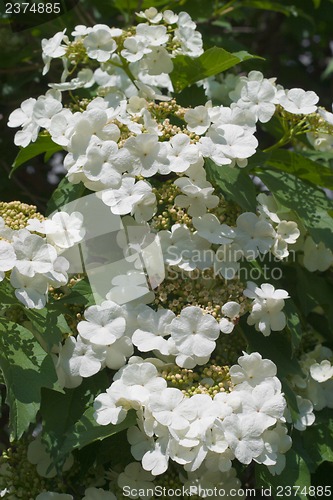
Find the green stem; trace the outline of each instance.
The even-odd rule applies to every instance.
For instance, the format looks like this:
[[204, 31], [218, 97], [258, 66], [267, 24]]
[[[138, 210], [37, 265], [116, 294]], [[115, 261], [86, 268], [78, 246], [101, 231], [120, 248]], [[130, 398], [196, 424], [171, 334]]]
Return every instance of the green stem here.
[[274, 150], [288, 143], [291, 139], [291, 135], [289, 133], [288, 136], [283, 136], [278, 142], [267, 148], [262, 151], [265, 153], [266, 153]]

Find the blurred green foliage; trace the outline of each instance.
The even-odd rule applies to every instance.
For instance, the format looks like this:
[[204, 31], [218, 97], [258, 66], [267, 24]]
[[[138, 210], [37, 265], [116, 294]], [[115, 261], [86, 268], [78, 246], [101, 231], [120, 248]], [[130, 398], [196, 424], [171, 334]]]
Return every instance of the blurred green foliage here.
[[4, 8], [5, 2], [0, 0], [0, 128], [0, 198], [6, 202], [15, 199], [36, 204], [43, 212], [54, 188], [48, 179], [50, 164], [45, 162], [42, 154], [14, 173], [10, 181], [8, 176], [18, 151], [13, 141], [15, 130], [8, 128], [6, 124], [10, 113], [19, 106], [24, 99], [44, 94], [48, 83], [59, 79], [59, 68], [54, 61], [49, 72], [44, 78], [41, 74], [43, 63], [41, 57], [40, 45], [43, 38], [49, 38], [64, 28], [70, 33], [77, 24], [93, 25], [97, 22], [117, 26], [133, 23], [135, 12], [153, 6], [177, 11], [186, 10], [198, 24], [198, 29], [203, 33], [205, 50], [216, 45], [230, 52], [246, 51], [264, 58], [244, 61], [237, 71], [247, 71], [255, 68], [262, 71], [266, 77], [278, 76], [278, 80], [285, 88], [298, 87], [317, 92], [322, 105], [330, 109], [332, 102], [333, 43], [329, 19], [333, 19], [333, 0], [296, 0], [292, 1], [240, 0], [174, 0], [79, 0], [72, 9], [75, 0], [61, 1], [62, 10], [67, 12], [47, 22], [24, 29], [11, 25]]

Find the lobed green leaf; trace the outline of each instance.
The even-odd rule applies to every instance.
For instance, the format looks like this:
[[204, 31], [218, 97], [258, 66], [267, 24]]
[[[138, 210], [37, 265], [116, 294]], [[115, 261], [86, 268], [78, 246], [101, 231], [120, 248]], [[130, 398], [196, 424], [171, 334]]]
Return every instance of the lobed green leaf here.
[[284, 206], [296, 212], [296, 213], [303, 223], [316, 243], [322, 242], [330, 249], [333, 239], [333, 219], [328, 212], [333, 208], [332, 203], [321, 189], [289, 173], [272, 170], [265, 170], [263, 171], [258, 171], [257, 175], [273, 194], [274, 198]]
[[201, 80], [220, 73], [248, 59], [259, 58], [254, 56], [245, 51], [231, 53], [219, 47], [212, 47], [197, 58], [191, 58], [190, 56], [182, 55], [176, 56], [173, 60], [174, 68], [170, 76], [176, 93], [180, 92], [185, 88]]
[[4, 319], [0, 317], [0, 367], [3, 373], [6, 384], [7, 392], [7, 400], [10, 410], [10, 423], [9, 421], [11, 439], [19, 439], [28, 428], [30, 424], [34, 422], [40, 406], [41, 396], [41, 388], [46, 387], [51, 388], [55, 386], [57, 378], [52, 359], [42, 348], [36, 340], [31, 332], [22, 326]]
[[208, 178], [213, 184], [218, 186], [227, 200], [232, 200], [242, 207], [246, 211], [250, 211], [255, 212], [257, 203], [256, 200], [256, 194], [255, 187], [249, 175], [239, 168], [232, 168], [227, 165], [223, 166], [216, 166], [213, 161], [206, 159], [205, 166]]
[[46, 154], [47, 160], [55, 153], [64, 149], [59, 145], [53, 142], [50, 136], [39, 136], [35, 142], [30, 144], [26, 148], [21, 148], [12, 166], [10, 176], [22, 165], [31, 159], [41, 154]]

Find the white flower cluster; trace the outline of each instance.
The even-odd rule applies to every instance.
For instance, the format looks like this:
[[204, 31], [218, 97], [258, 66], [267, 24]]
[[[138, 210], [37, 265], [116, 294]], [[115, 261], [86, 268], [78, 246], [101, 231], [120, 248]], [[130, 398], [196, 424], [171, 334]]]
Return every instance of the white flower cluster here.
[[[220, 200], [206, 174], [205, 165], [210, 159], [221, 169], [244, 168], [259, 145], [255, 135], [258, 122], [267, 123], [277, 111], [301, 116], [315, 113], [328, 122], [332, 118], [317, 108], [318, 98], [315, 93], [297, 89], [286, 90], [255, 70], [246, 76], [226, 78], [222, 90], [229, 99], [229, 105], [214, 106], [211, 101], [193, 108], [182, 108], [170, 95], [173, 89], [170, 77], [175, 56], [183, 54], [195, 58], [203, 53], [201, 37], [189, 15], [166, 10], [161, 14], [153, 7], [138, 14], [142, 22], [126, 31], [101, 24], [92, 27], [76, 26], [72, 42], [64, 31], [42, 42], [45, 75], [53, 58], [60, 58], [65, 66], [61, 82], [50, 84], [51, 90], [36, 99], [28, 99], [10, 115], [9, 126], [22, 128], [15, 136], [15, 144], [25, 147], [36, 140], [41, 130], [66, 151], [64, 162], [68, 180], [73, 183], [82, 182], [124, 224], [116, 239], [126, 260], [139, 269], [137, 250], [143, 254], [151, 235], [159, 243], [163, 257], [162, 267], [188, 273], [208, 270], [215, 279], [225, 278], [226, 286], [238, 275], [242, 259], [249, 263], [270, 253], [279, 260], [289, 258], [289, 247], [305, 237], [303, 264], [310, 271], [327, 269], [333, 262], [332, 253], [321, 244], [316, 245], [292, 212], [278, 205], [273, 195], [259, 194], [257, 212], [238, 213], [228, 225], [219, 211]], [[137, 292], [142, 283], [140, 271], [115, 276], [101, 303], [87, 308], [77, 326], [78, 335], [69, 336], [53, 353], [60, 386], [74, 388], [104, 368], [115, 371], [110, 388], [95, 399], [95, 418], [100, 425], [117, 424], [124, 420], [129, 410], [137, 412], [137, 426], [128, 430], [128, 437], [133, 457], [142, 463], [129, 464], [118, 479], [118, 486], [143, 482], [148, 484], [167, 470], [170, 460], [183, 466], [187, 474], [186, 484], [197, 484], [198, 478], [207, 478], [207, 482], [237, 484], [231, 462], [236, 459], [245, 465], [255, 462], [266, 465], [273, 474], [279, 474], [285, 466], [285, 454], [292, 444], [286, 426], [289, 414], [274, 363], [257, 353], [245, 354], [230, 369], [231, 391], [222, 390], [214, 396], [203, 393], [187, 396], [180, 389], [168, 386], [161, 373], [165, 367], [174, 366], [189, 370], [207, 363], [215, 349], [221, 332], [229, 335], [245, 310], [238, 301], [227, 300], [219, 305], [219, 319], [192, 300], [176, 314], [171, 307], [155, 306], [154, 282], [144, 297]], [[60, 212], [44, 222], [30, 220], [27, 228], [12, 233], [0, 220], [0, 278], [11, 269], [11, 282], [19, 299], [28, 307], [44, 307], [48, 285], [59, 286], [67, 282], [68, 262], [59, 254], [84, 240], [85, 233], [81, 214]], [[305, 378], [292, 381], [298, 387], [299, 421], [293, 424], [300, 431], [314, 422], [313, 408], [333, 405], [329, 393], [333, 369], [328, 358], [332, 355], [315, 353], [303, 359]], [[252, 301], [247, 323], [266, 336], [287, 326], [283, 308], [289, 293], [266, 282], [259, 286], [250, 280], [243, 295]], [[92, 87], [92, 98], [63, 105], [62, 91]], [[169, 219], [156, 236], [154, 228], [170, 207], [183, 218]], [[88, 488], [85, 498], [113, 498], [113, 494]], [[164, 184], [171, 188], [167, 203], [157, 196]], [[129, 246], [125, 240], [132, 225], [136, 239]], [[43, 493], [37, 499], [50, 498], [51, 493]], [[143, 359], [136, 353], [153, 356]], [[210, 81], [203, 83], [208, 90]]]
[[164, 473], [168, 467], [169, 459], [184, 466], [187, 472], [201, 471], [226, 472], [231, 469], [232, 462], [236, 457], [242, 464], [248, 464], [254, 461], [269, 466], [272, 472], [280, 473], [284, 466], [285, 460], [283, 454], [291, 447], [291, 440], [287, 433], [284, 416], [286, 405], [279, 381], [276, 376], [276, 366], [270, 360], [262, 359], [259, 353], [245, 354], [239, 358], [238, 363], [229, 369], [233, 388], [229, 393], [219, 393], [213, 398], [207, 394], [197, 394], [186, 398], [182, 391], [176, 388], [167, 387], [167, 383], [160, 375], [152, 359], [143, 360], [133, 357], [128, 365], [118, 371], [109, 389], [97, 397], [94, 404], [96, 421], [102, 425], [116, 424], [124, 420], [129, 409], [136, 409], [138, 426], [128, 429], [128, 438], [134, 458], [142, 461], [142, 468], [155, 476]]
[[[67, 272], [70, 264], [64, 257], [59, 255], [64, 249], [72, 246], [83, 238], [82, 219], [79, 213], [68, 214], [63, 212], [58, 212], [51, 218], [42, 222], [36, 219], [30, 219], [26, 228], [17, 230], [11, 229], [5, 225], [4, 219], [0, 216], [0, 282], [4, 279], [6, 272], [10, 271], [10, 283], [15, 289], [15, 295], [26, 307], [40, 309], [44, 307], [47, 301], [48, 287], [52, 286], [56, 288], [66, 284], [68, 279]], [[47, 235], [47, 239], [34, 233], [36, 232]]]

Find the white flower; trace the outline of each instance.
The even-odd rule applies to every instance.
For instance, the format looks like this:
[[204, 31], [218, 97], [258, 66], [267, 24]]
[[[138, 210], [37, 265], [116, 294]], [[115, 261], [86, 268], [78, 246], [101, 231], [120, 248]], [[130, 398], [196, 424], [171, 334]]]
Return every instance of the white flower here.
[[151, 498], [152, 496], [151, 492], [153, 491], [153, 480], [156, 478], [150, 472], [143, 469], [141, 465], [137, 462], [133, 462], [126, 466], [123, 473], [119, 474], [117, 482], [119, 487], [122, 488], [126, 487], [131, 489], [130, 490], [129, 498], [135, 499], [140, 498]]
[[261, 77], [256, 80], [248, 80], [242, 88], [241, 91], [241, 98], [237, 101], [236, 106], [242, 109], [250, 110], [260, 122], [265, 123], [269, 121], [275, 112], [276, 92], [276, 88], [269, 80], [262, 78], [262, 76], [259, 72], [255, 72]]
[[151, 448], [151, 449], [146, 452], [142, 459], [142, 465], [144, 469], [151, 472], [154, 476], [162, 474], [166, 471], [168, 467], [169, 457], [169, 434], [165, 427], [165, 433], [158, 432], [158, 439], [154, 443]]
[[[306, 430], [306, 426], [311, 426], [315, 421], [315, 416], [313, 412], [313, 406], [310, 400], [305, 399], [298, 395], [296, 395], [298, 409], [299, 411], [299, 417], [297, 421], [292, 424], [297, 430], [302, 431]], [[287, 419], [290, 421], [290, 418]], [[288, 412], [287, 415], [288, 417]]]
[[233, 365], [230, 369], [230, 374], [232, 383], [238, 385], [244, 383], [248, 384], [253, 387], [254, 387], [267, 379], [276, 376], [277, 368], [275, 364], [270, 359], [262, 359], [262, 357], [259, 353], [255, 352], [249, 355], [245, 353], [238, 360], [238, 365]]
[[261, 436], [262, 432], [262, 429], [257, 420], [249, 418], [248, 414], [234, 414], [224, 419], [222, 424], [226, 441], [238, 460], [244, 464], [249, 464], [252, 460], [260, 455], [264, 448], [264, 443]]
[[190, 138], [185, 134], [179, 133], [172, 137], [169, 142], [169, 147], [167, 151], [167, 156], [170, 163], [170, 167], [169, 167], [172, 172], [185, 172], [190, 166], [198, 161], [199, 157], [199, 152], [197, 147], [195, 144], [191, 144]]
[[230, 164], [233, 166], [236, 162], [241, 169], [247, 165], [247, 158], [255, 154], [258, 142], [252, 133], [246, 130], [243, 126], [230, 124], [226, 124], [224, 125], [214, 126], [210, 127], [206, 137], [202, 138], [200, 141], [202, 145], [201, 151], [204, 156], [211, 157], [217, 165]]
[[186, 177], [177, 178], [174, 184], [185, 194], [176, 196], [175, 200], [175, 204], [183, 208], [188, 208], [188, 214], [195, 217], [203, 215], [206, 213], [207, 209], [215, 208], [219, 202], [218, 196], [212, 194], [215, 190], [208, 181], [203, 181], [195, 183], [190, 179]]
[[[101, 198], [106, 205], [111, 207], [111, 212], [117, 215], [134, 214], [135, 218], [140, 222], [142, 219], [140, 209], [146, 205], [149, 207], [149, 211], [147, 220], [153, 215], [156, 198], [149, 183], [141, 180], [136, 183], [134, 177], [124, 176], [122, 179], [121, 185], [119, 189], [114, 189], [106, 190], [101, 193]], [[149, 218], [150, 208], [152, 211]]]
[[92, 59], [96, 59], [98, 62], [106, 62], [110, 57], [112, 53], [116, 50], [117, 46], [116, 42], [112, 37], [112, 32], [110, 28], [104, 25], [96, 25], [90, 33], [84, 39], [83, 43], [86, 48], [88, 56]]
[[228, 318], [222, 318], [219, 324], [221, 332], [228, 334], [232, 332], [237, 321], [239, 317], [240, 309], [240, 304], [231, 300], [230, 302], [225, 303], [222, 307], [221, 312]]
[[309, 114], [314, 113], [317, 109], [316, 105], [319, 100], [319, 98], [315, 92], [311, 91], [305, 91], [299, 88], [293, 88], [280, 97], [279, 104], [287, 111], [294, 114]]
[[252, 392], [246, 391], [248, 393], [242, 402], [242, 411], [250, 418], [257, 421], [258, 425], [262, 427], [262, 432], [273, 425], [278, 421], [285, 421], [283, 416], [286, 406], [286, 402], [279, 389], [276, 388], [274, 382], [266, 381], [253, 388]]
[[149, 399], [149, 407], [155, 419], [161, 424], [165, 426], [170, 427], [175, 430], [189, 429], [189, 422], [195, 419], [195, 411], [187, 404], [181, 404], [188, 402], [188, 399], [184, 399], [184, 394], [179, 389], [166, 387], [161, 393], [156, 393]]
[[141, 12], [137, 13], [136, 12], [137, 16], [147, 19], [149, 22], [154, 23], [159, 23], [162, 19], [162, 13], [158, 12], [158, 11], [155, 7], [151, 7], [143, 11], [139, 11]]
[[33, 109], [33, 113], [32, 117], [35, 123], [37, 123], [41, 127], [48, 128], [51, 122], [51, 118], [62, 110], [61, 97], [61, 93], [57, 90], [49, 90], [45, 95], [39, 97], [34, 105]]
[[116, 143], [117, 142], [97, 139], [93, 137], [86, 151], [86, 159], [83, 164], [82, 170], [87, 179], [83, 181], [85, 185], [89, 189], [98, 191], [105, 188], [119, 188], [122, 178], [120, 170], [116, 165], [116, 161], [118, 154], [118, 147]]
[[227, 244], [231, 243], [235, 235], [234, 230], [225, 224], [221, 224], [218, 218], [213, 214], [208, 213], [198, 217], [193, 217], [192, 221], [194, 226], [197, 230], [197, 234], [201, 237], [207, 239], [210, 243], [219, 244]]
[[169, 37], [166, 27], [162, 25], [156, 26], [151, 26], [147, 24], [142, 23], [136, 26], [136, 34], [143, 38], [146, 44], [149, 48], [158, 46], [163, 45], [168, 41]]
[[48, 131], [50, 132], [53, 142], [62, 146], [67, 147], [69, 143], [69, 139], [68, 134], [74, 122], [74, 116], [72, 112], [67, 108], [63, 108], [60, 112], [53, 116], [52, 116], [48, 127]]
[[134, 37], [129, 37], [125, 39], [123, 45], [124, 49], [121, 51], [121, 55], [129, 62], [135, 62], [140, 60], [143, 56], [151, 51], [151, 49], [147, 48], [142, 38], [138, 36]]
[[66, 45], [62, 45], [62, 42], [68, 43], [68, 38], [65, 34], [66, 30], [65, 28], [62, 32], [59, 32], [49, 39], [42, 39], [41, 46], [42, 44], [42, 55], [45, 66], [44, 66], [42, 74], [45, 75], [49, 71], [50, 63], [53, 58], [58, 58], [64, 56], [66, 53], [67, 48]]
[[[122, 422], [125, 418], [127, 414], [128, 407], [124, 408], [121, 404], [118, 404], [119, 400], [121, 400], [123, 393], [113, 387], [113, 383], [110, 388], [103, 393], [96, 397], [93, 405], [95, 410], [94, 415], [95, 419], [99, 425], [106, 425], [111, 424], [115, 425]], [[121, 402], [125, 403], [125, 399]]]
[[36, 102], [36, 98], [28, 98], [22, 102], [20, 107], [12, 112], [9, 116], [8, 126], [14, 128], [21, 126], [25, 127], [31, 124], [32, 120], [33, 109]]
[[28, 308], [42, 309], [47, 304], [48, 280], [44, 275], [36, 274], [32, 277], [25, 276], [18, 272], [17, 269], [13, 269], [10, 279], [11, 284], [15, 289], [15, 295], [21, 303], [22, 303]]
[[257, 201], [261, 204], [258, 206], [258, 210], [263, 217], [268, 218], [273, 221], [273, 222], [278, 223], [280, 222], [280, 218], [278, 214], [279, 209], [277, 204], [273, 196], [271, 195], [267, 195], [263, 193], [260, 193], [257, 197]]
[[301, 235], [296, 222], [292, 221], [281, 221], [276, 228], [276, 239], [272, 249], [272, 253], [277, 257], [281, 259], [287, 257], [289, 254], [288, 248], [288, 244], [295, 244], [297, 239]]
[[39, 125], [34, 121], [33, 116], [33, 109], [37, 99], [30, 98], [24, 101], [23, 101], [20, 108], [13, 111], [9, 116], [8, 126], [14, 128], [22, 126], [22, 130], [18, 131], [15, 135], [14, 141], [15, 145], [25, 147], [31, 142], [35, 142], [38, 136], [38, 133], [40, 129]]
[[265, 282], [259, 289], [254, 282], [247, 282], [247, 289], [243, 292], [245, 296], [255, 299], [252, 306], [252, 311], [247, 320], [249, 325], [253, 325], [266, 336], [270, 335], [271, 331], [281, 331], [286, 325], [286, 318], [282, 310], [284, 306], [284, 299], [289, 298], [288, 292], [284, 290], [280, 289], [275, 290], [274, 286]]
[[310, 366], [310, 373], [312, 378], [316, 381], [320, 383], [322, 383], [328, 380], [333, 378], [333, 367], [330, 362], [329, 360], [322, 360], [320, 364], [318, 363], [314, 363], [314, 364]]
[[65, 212], [57, 212], [50, 218], [42, 222], [36, 219], [29, 219], [27, 227], [28, 230], [42, 233], [47, 235], [47, 241], [52, 244], [62, 249], [66, 249], [71, 247], [82, 240], [85, 235], [85, 230], [83, 227], [83, 215], [78, 212], [73, 212], [69, 214]]
[[244, 212], [237, 219], [237, 226], [235, 232], [236, 234], [234, 242], [240, 246], [241, 250], [242, 249], [247, 260], [255, 260], [258, 256], [260, 252], [264, 254], [268, 252], [274, 243], [275, 232], [271, 224], [257, 216], [251, 212]]
[[101, 488], [91, 487], [90, 487], [85, 490], [84, 495], [85, 495], [82, 500], [117, 500], [116, 496], [111, 492], [105, 490]]
[[264, 442], [265, 448], [262, 454], [254, 460], [257, 462], [262, 463], [267, 466], [273, 475], [281, 473], [284, 468], [286, 463], [286, 459], [284, 455], [292, 446], [292, 438], [287, 434], [288, 430], [286, 426], [280, 423], [278, 423], [274, 428], [266, 430], [262, 435]]
[[171, 25], [177, 23], [178, 19], [178, 15], [173, 12], [174, 11], [169, 10], [165, 10], [162, 14], [163, 15], [163, 19], [166, 23]]
[[37, 273], [46, 273], [52, 271], [54, 263], [57, 258], [57, 253], [54, 247], [45, 243], [44, 239], [37, 235], [31, 233], [25, 229], [21, 229], [13, 237], [13, 245], [17, 258], [15, 265], [20, 274], [28, 277], [32, 277]]
[[[181, 47], [180, 49], [176, 50], [176, 53], [181, 53], [189, 56], [193, 58], [199, 57], [203, 52], [203, 45], [202, 36], [200, 32], [196, 31], [192, 27], [184, 26], [178, 22], [178, 27], [175, 31], [175, 35], [174, 40], [176, 40], [180, 43]], [[180, 23], [182, 17], [180, 12]]]
[[304, 257], [303, 264], [311, 273], [317, 270], [322, 272], [328, 269], [333, 263], [333, 255], [332, 251], [328, 248], [326, 248], [323, 242], [316, 244], [310, 236], [307, 236], [304, 243], [303, 247], [304, 253]]
[[[36, 469], [38, 474], [43, 477], [48, 478], [54, 478], [57, 474], [56, 468], [53, 465], [53, 461], [50, 455], [46, 450], [46, 446], [42, 443], [40, 435], [34, 441], [30, 442], [28, 447], [27, 454], [27, 458], [30, 463], [36, 465]], [[64, 464], [62, 470], [65, 471], [69, 470], [72, 467], [74, 460], [72, 455], [69, 455]]]
[[187, 368], [192, 368], [197, 364], [203, 364], [203, 360], [207, 360], [210, 355], [215, 348], [215, 341], [219, 335], [219, 327], [217, 322], [214, 317], [209, 314], [205, 314], [199, 307], [194, 306], [184, 307], [179, 317], [173, 320], [170, 326], [171, 332], [171, 336], [175, 343], [177, 349], [179, 353], [176, 359], [176, 363], [180, 366]]
[[116, 165], [120, 167], [124, 166], [124, 171], [130, 167], [131, 174], [140, 175], [146, 177], [150, 177], [158, 172], [163, 173], [170, 173], [169, 162], [166, 156], [166, 145], [158, 141], [158, 136], [154, 134], [141, 134], [136, 137], [131, 137], [126, 141], [124, 146], [119, 153], [119, 159], [116, 159]]
[[151, 47], [151, 51], [146, 55], [143, 62], [148, 71], [148, 75], [159, 75], [164, 73], [168, 74], [172, 72], [174, 66], [170, 55], [167, 50], [163, 47]]
[[122, 336], [112, 344], [106, 347], [105, 365], [109, 368], [113, 370], [118, 370], [126, 364], [126, 359], [133, 355], [134, 350], [132, 341], [130, 337], [126, 336]]
[[60, 362], [65, 372], [71, 376], [89, 377], [100, 371], [105, 360], [105, 348], [100, 346], [94, 346], [84, 341], [79, 334], [76, 339], [73, 337], [68, 337], [60, 352]]
[[187, 123], [187, 127], [189, 131], [201, 135], [205, 133], [209, 127], [211, 122], [208, 111], [208, 107], [200, 105], [192, 109], [187, 110], [185, 113], [184, 118]]
[[12, 245], [8, 242], [6, 241], [0, 240], [0, 282], [4, 277], [4, 272], [11, 270], [14, 266], [16, 261], [16, 255]]
[[170, 325], [175, 316], [175, 315], [171, 310], [159, 309], [156, 312], [148, 306], [142, 305], [138, 310], [138, 317], [137, 319], [139, 328], [134, 331], [132, 338], [132, 342], [142, 352], [146, 352], [156, 350], [163, 354], [168, 355], [172, 346], [170, 344], [164, 337], [170, 335]]
[[120, 304], [124, 304], [133, 300], [140, 298], [140, 303], [150, 303], [154, 298], [154, 293], [148, 289], [146, 276], [144, 272], [134, 271], [128, 271], [127, 274], [121, 274], [113, 278], [111, 282], [113, 286], [106, 296], [106, 298]]
[[82, 338], [94, 344], [106, 346], [112, 344], [124, 334], [126, 327], [126, 322], [122, 307], [111, 301], [105, 301], [100, 305], [94, 305], [85, 310], [84, 316], [86, 320], [78, 323], [77, 328]]

